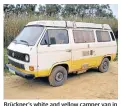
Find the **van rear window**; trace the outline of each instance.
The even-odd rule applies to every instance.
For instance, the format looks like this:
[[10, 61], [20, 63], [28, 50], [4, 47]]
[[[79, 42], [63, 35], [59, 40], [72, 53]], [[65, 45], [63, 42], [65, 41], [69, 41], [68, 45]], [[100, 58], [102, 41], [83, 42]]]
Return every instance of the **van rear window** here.
[[95, 42], [94, 34], [93, 30], [73, 30], [74, 42], [77, 43], [84, 43]]
[[108, 31], [102, 31], [98, 30], [96, 31], [97, 41], [100, 42], [107, 42], [111, 41], [111, 39]]

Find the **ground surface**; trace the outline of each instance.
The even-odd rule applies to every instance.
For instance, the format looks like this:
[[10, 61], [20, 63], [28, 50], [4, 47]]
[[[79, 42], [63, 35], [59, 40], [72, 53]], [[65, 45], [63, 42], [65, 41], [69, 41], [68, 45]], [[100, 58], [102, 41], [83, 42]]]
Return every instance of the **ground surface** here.
[[118, 97], [118, 63], [117, 61], [115, 62], [111, 62], [110, 65], [109, 71], [105, 73], [101, 73], [94, 69], [82, 74], [76, 75], [69, 75], [69, 77], [65, 84], [63, 86], [57, 87], [51, 87], [48, 82], [47, 78], [42, 78], [34, 80], [27, 80], [22, 78], [15, 75], [5, 75], [4, 80], [4, 98], [7, 99], [117, 99]]

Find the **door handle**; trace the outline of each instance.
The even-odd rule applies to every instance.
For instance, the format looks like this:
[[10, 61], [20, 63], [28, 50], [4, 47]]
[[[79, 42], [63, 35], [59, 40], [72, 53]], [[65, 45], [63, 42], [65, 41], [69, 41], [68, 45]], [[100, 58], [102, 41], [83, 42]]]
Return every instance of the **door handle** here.
[[67, 49], [66, 52], [71, 52], [71, 49]]
[[95, 51], [94, 50], [90, 50], [90, 55], [94, 55]]

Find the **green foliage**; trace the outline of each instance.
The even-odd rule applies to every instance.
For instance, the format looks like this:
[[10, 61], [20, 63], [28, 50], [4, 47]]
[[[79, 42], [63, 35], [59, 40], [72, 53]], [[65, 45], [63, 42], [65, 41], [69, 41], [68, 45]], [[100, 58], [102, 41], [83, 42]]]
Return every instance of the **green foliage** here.
[[26, 14], [41, 14], [49, 16], [55, 16], [60, 15], [64, 17], [66, 16], [81, 17], [90, 17], [88, 16], [95, 17], [114, 17], [113, 14], [112, 10], [110, 8], [109, 4], [100, 4], [102, 5], [96, 4], [61, 4], [63, 5], [55, 4], [50, 4], [42, 5], [40, 4], [38, 9], [39, 11], [40, 12], [35, 12], [35, 7], [36, 9], [37, 4], [15, 4], [17, 5], [13, 4], [4, 4], [4, 11], [5, 15], [7, 15], [13, 13], [18, 15], [21, 14], [25, 13]]
[[45, 9], [46, 7], [46, 13], [48, 16], [52, 16], [56, 15], [60, 12], [61, 6], [57, 4], [46, 4]]
[[[7, 64], [8, 62], [7, 51], [8, 50], [4, 49], [4, 64]], [[8, 72], [8, 70], [6, 69], [4, 69], [4, 72]]]
[[4, 11], [5, 13], [10, 12], [15, 12], [15, 6], [11, 4], [4, 4]]
[[33, 13], [35, 10], [37, 4], [15, 4], [17, 5], [11, 4], [4, 4], [4, 12], [5, 14], [9, 14], [14, 13], [18, 15], [21, 13], [27, 13], [25, 12], [29, 13]]
[[62, 15], [65, 17], [66, 16], [71, 16], [71, 15], [75, 16], [77, 14], [76, 7], [77, 9], [77, 5], [75, 4], [66, 4], [63, 9], [62, 11]]
[[7, 63], [8, 62], [7, 57], [7, 49], [4, 49], [4, 63]]

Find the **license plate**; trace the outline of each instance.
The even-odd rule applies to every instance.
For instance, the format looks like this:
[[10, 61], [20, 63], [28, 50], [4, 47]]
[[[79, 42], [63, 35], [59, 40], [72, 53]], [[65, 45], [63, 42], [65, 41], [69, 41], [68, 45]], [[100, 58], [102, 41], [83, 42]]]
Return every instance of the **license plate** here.
[[15, 71], [9, 68], [9, 71], [13, 74], [15, 74]]

